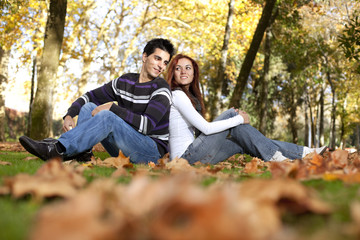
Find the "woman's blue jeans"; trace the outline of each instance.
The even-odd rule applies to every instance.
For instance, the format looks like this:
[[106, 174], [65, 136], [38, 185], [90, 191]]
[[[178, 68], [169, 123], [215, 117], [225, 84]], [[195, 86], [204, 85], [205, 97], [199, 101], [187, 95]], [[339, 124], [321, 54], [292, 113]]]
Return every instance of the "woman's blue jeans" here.
[[[276, 151], [280, 151], [284, 156], [290, 159], [295, 159], [302, 158], [303, 146], [301, 146], [291, 143], [274, 140], [269, 139], [249, 124], [242, 124], [233, 128], [214, 134], [209, 135], [201, 134], [194, 141], [181, 157], [187, 159], [191, 164], [199, 161], [203, 163], [208, 163], [215, 164], [228, 158], [237, 153], [244, 153], [263, 159], [264, 161], [268, 161], [272, 158]], [[237, 115], [238, 113], [233, 109], [229, 109], [216, 118], [215, 121], [229, 118]]]
[[92, 103], [87, 103], [82, 107], [78, 117], [77, 126], [69, 131], [62, 134], [58, 140], [66, 149], [64, 156], [72, 156], [90, 149], [96, 144], [100, 142], [111, 156], [117, 157], [120, 149], [126, 157], [130, 157], [131, 162], [140, 163], [156, 162], [161, 157], [156, 144], [154, 140], [148, 136], [141, 134], [132, 127], [121, 118], [112, 112], [107, 110], [101, 111], [94, 116], [91, 115], [92, 110], [98, 107]]

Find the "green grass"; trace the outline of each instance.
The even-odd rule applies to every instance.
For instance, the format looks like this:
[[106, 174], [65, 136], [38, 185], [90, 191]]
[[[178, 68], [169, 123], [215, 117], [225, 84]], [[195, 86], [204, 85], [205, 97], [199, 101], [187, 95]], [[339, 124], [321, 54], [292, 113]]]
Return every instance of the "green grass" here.
[[[300, 239], [325, 239], [329, 240], [348, 239], [359, 239], [353, 232], [349, 231], [349, 227], [352, 222], [350, 211], [350, 204], [354, 201], [360, 201], [360, 184], [346, 184], [341, 181], [326, 181], [319, 179], [301, 182], [307, 187], [311, 189], [324, 201], [332, 205], [334, 210], [332, 214], [324, 216], [317, 214], [312, 214], [294, 215], [290, 213], [286, 213], [283, 217], [283, 222], [287, 229], [291, 229], [289, 234], [303, 237]], [[9, 196], [0, 196], [0, 239], [9, 240], [24, 240], [27, 236], [37, 212], [42, 206], [54, 200], [50, 200], [40, 203], [36, 202], [29, 196], [19, 199], [14, 199]], [[40, 159], [25, 161], [24, 158], [32, 155], [22, 152], [0, 152], [0, 160], [13, 163], [10, 165], [0, 165], [0, 184], [2, 184], [4, 177], [13, 176], [19, 173], [23, 173], [34, 174], [44, 162]], [[262, 178], [267, 179], [271, 178], [271, 173], [265, 169], [263, 173], [259, 174], [244, 174], [241, 168], [234, 166], [238, 163], [233, 162], [233, 168], [226, 168], [221, 171], [224, 173], [230, 175], [232, 180], [238, 182], [255, 178]], [[84, 175], [88, 182], [90, 182], [97, 178], [106, 177], [110, 177], [116, 169], [103, 167], [93, 166], [95, 167], [85, 170]], [[214, 176], [204, 177], [200, 183], [202, 186], [206, 187], [217, 182], [217, 178], [215, 174]], [[124, 177], [119, 177], [118, 182], [125, 184], [131, 182], [131, 175]], [[104, 159], [110, 156], [106, 152], [95, 152], [95, 156]], [[135, 165], [132, 171], [139, 167], [145, 166]], [[155, 170], [162, 171], [167, 174], [167, 170]], [[245, 155], [245, 161], [247, 160]]]
[[9, 240], [16, 240], [25, 239], [31, 227], [31, 225], [36, 214], [40, 207], [40, 204], [33, 201], [29, 199], [23, 199], [19, 200], [13, 199], [8, 196], [2, 196], [0, 199], [0, 213], [1, 211], [0, 220], [0, 239]]
[[[26, 239], [34, 219], [39, 208], [45, 204], [36, 202], [30, 198], [30, 196], [20, 199], [14, 199], [9, 196], [0, 196], [0, 240], [21, 240]], [[2, 184], [5, 177], [10, 177], [20, 173], [34, 174], [45, 162], [39, 159], [25, 161], [24, 158], [32, 155], [22, 152], [0, 152], [0, 161], [10, 162], [12, 165], [0, 165], [0, 184]], [[100, 177], [109, 177], [116, 169], [95, 166], [94, 168], [85, 171], [84, 175], [89, 182], [95, 178]], [[100, 157], [102, 160], [110, 156], [106, 153], [100, 152], [95, 152], [95, 157]], [[125, 182], [130, 180], [120, 180], [118, 181]]]
[[302, 236], [306, 239], [312, 240], [313, 239], [341, 240], [352, 239], [359, 239], [358, 236], [355, 236], [350, 227], [352, 222], [350, 211], [350, 204], [354, 201], [360, 201], [360, 184], [346, 184], [341, 181], [326, 181], [319, 179], [313, 180], [304, 181], [303, 184], [309, 188], [313, 189], [319, 198], [328, 203], [333, 207], [333, 213], [325, 216], [321, 215], [313, 214], [296, 215], [287, 214], [283, 217], [283, 221], [285, 224], [290, 226]]

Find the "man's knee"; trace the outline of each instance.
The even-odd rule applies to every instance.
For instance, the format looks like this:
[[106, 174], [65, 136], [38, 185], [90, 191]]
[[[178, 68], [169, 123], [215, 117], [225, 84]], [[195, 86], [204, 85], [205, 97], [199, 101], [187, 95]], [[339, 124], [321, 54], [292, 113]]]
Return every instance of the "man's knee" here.
[[91, 102], [84, 104], [81, 109], [82, 110], [91, 110], [91, 111], [97, 107], [97, 105]]

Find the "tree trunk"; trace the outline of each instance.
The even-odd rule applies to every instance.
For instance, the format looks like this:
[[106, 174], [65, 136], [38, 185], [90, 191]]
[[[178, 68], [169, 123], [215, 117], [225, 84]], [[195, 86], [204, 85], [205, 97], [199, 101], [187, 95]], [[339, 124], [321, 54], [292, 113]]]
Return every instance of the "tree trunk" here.
[[237, 82], [230, 100], [230, 106], [239, 107], [241, 99], [249, 77], [251, 69], [263, 37], [265, 31], [271, 21], [272, 12], [275, 6], [276, 0], [267, 0], [263, 9], [262, 14], [256, 29], [249, 49], [246, 55], [239, 74], [237, 80]]
[[34, 92], [35, 82], [35, 78], [37, 67], [37, 60], [35, 55], [33, 62], [33, 66], [31, 80], [31, 90], [30, 94], [29, 111], [28, 116], [27, 131], [27, 135], [30, 135], [31, 126], [32, 126], [31, 122], [32, 110], [32, 106], [34, 99]]
[[270, 76], [269, 72], [270, 68], [271, 46], [271, 32], [269, 26], [266, 31], [265, 44], [265, 51], [264, 68], [264, 72], [262, 77], [263, 81], [262, 81], [260, 94], [258, 103], [259, 109], [259, 131], [265, 135], [266, 135], [266, 122], [268, 103], [268, 84], [270, 80]]
[[306, 146], [310, 147], [309, 134], [309, 125], [308, 108], [308, 102], [306, 102], [304, 106], [305, 106], [305, 112], [304, 110], [305, 116], [305, 123], [304, 142], [304, 146]]
[[321, 88], [320, 103], [320, 109], [319, 126], [319, 137], [318, 135], [319, 141], [319, 146], [323, 146], [325, 141], [324, 138], [324, 87]]
[[81, 77], [80, 78], [78, 82], [78, 89], [77, 94], [78, 96], [82, 95], [86, 92], [86, 88], [87, 82], [88, 82], [91, 75], [90, 72], [91, 66], [91, 62], [93, 62], [86, 57], [83, 60], [83, 64]]
[[296, 106], [292, 106], [290, 110], [290, 117], [288, 123], [289, 121], [290, 128], [292, 135], [292, 142], [296, 144], [297, 144], [298, 140], [297, 128], [296, 119]]
[[312, 129], [313, 133], [313, 147], [318, 147], [318, 127], [317, 127], [319, 123], [319, 107], [317, 104], [316, 107], [314, 109], [315, 113], [314, 114], [313, 127], [313, 131]]
[[289, 116], [288, 122], [292, 136], [292, 142], [296, 144], [298, 141], [297, 129], [296, 118], [297, 103], [295, 99], [295, 94], [291, 94], [290, 98], [290, 107], [289, 112], [290, 118]]
[[331, 149], [335, 149], [336, 141], [336, 92], [335, 87], [331, 78], [330, 73], [328, 70], [326, 74], [327, 75], [327, 79], [331, 87], [332, 96], [331, 109], [331, 120], [330, 131], [330, 135], [329, 148]]
[[360, 150], [360, 124], [358, 123], [356, 123], [355, 134], [355, 146], [357, 151], [359, 152]]
[[10, 52], [6, 50], [4, 50], [0, 45], [0, 141], [4, 141], [6, 140], [5, 135], [6, 117], [5, 108], [5, 96], [3, 95], [5, 92], [5, 88], [8, 81], [8, 70], [9, 56]]
[[41, 139], [51, 135], [52, 123], [53, 101], [53, 94], [56, 80], [56, 76], [59, 63], [59, 59], [64, 32], [65, 21], [67, 2], [67, 0], [51, 0], [46, 27], [44, 41], [44, 47], [39, 71], [37, 88], [32, 108], [30, 137], [37, 139]]
[[221, 100], [222, 91], [226, 89], [227, 79], [225, 72], [227, 61], [228, 48], [231, 30], [232, 25], [233, 21], [234, 6], [235, 0], [230, 0], [229, 4], [229, 8], [227, 20], [225, 30], [223, 44], [221, 52], [221, 57], [216, 79], [212, 79], [211, 87], [212, 92], [212, 96], [209, 101], [210, 105], [210, 120], [212, 120], [219, 115], [219, 110], [223, 108], [223, 103], [222, 105]]

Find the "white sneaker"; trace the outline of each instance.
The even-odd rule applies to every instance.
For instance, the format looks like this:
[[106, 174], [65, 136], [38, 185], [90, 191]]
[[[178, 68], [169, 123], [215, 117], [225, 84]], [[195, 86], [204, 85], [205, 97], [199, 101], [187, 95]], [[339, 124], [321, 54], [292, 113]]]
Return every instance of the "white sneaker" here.
[[305, 147], [304, 145], [302, 157], [304, 157], [309, 154], [315, 152], [320, 155], [321, 155], [326, 151], [328, 147], [327, 146], [323, 146], [318, 148], [313, 148]]
[[281, 152], [277, 151], [276, 151], [272, 158], [271, 157], [270, 161], [277, 162], [281, 162], [287, 159], [285, 156], [283, 156]]

